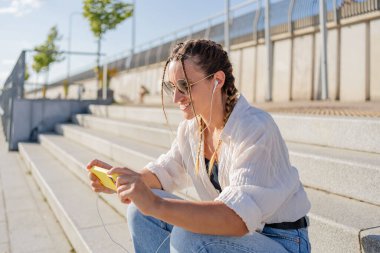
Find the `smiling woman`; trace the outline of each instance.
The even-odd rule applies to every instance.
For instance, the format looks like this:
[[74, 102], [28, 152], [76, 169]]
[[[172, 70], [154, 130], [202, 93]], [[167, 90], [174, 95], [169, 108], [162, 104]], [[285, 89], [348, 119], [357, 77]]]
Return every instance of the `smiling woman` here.
[[[108, 174], [119, 174], [116, 183], [118, 196], [123, 203], [131, 203], [128, 207], [127, 218], [134, 246], [136, 252], [275, 252], [310, 252], [306, 215], [310, 209], [310, 203], [299, 178], [297, 169], [290, 164], [287, 148], [278, 128], [269, 114], [250, 105], [235, 87], [232, 67], [227, 54], [219, 44], [209, 40], [191, 40], [177, 45], [173, 50], [165, 65], [163, 76], [161, 93], [166, 92], [173, 97], [173, 102], [177, 104], [185, 119], [178, 127], [177, 136], [168, 152], [149, 164], [139, 173], [126, 168], [116, 168], [97, 160], [91, 161], [87, 167], [98, 166], [109, 169]], [[190, 201], [181, 199], [171, 193], [188, 187], [187, 177], [190, 177], [201, 201]], [[111, 193], [114, 191], [104, 188], [93, 174], [89, 173], [93, 190]]]

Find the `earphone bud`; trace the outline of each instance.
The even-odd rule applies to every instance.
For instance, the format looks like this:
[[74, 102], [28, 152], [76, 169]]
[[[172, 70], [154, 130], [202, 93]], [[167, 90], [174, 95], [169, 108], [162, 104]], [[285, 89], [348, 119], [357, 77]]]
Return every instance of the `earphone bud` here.
[[219, 81], [215, 80], [213, 91], [212, 93], [214, 93], [218, 84], [218, 82]]

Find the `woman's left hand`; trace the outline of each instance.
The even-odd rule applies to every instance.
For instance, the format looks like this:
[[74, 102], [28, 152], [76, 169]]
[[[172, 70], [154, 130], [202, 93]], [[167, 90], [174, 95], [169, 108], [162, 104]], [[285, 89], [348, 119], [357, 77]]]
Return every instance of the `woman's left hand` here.
[[132, 201], [144, 215], [148, 215], [152, 214], [159, 204], [161, 198], [153, 193], [151, 189], [144, 182], [141, 174], [125, 167], [113, 167], [108, 172], [109, 175], [114, 174], [118, 174], [118, 177], [116, 181], [117, 194], [122, 203], [130, 204]]

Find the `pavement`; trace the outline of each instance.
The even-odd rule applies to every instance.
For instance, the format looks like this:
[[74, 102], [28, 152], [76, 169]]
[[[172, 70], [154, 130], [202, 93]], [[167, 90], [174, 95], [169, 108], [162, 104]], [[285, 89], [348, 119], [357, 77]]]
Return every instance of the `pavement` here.
[[0, 126], [0, 222], [0, 253], [59, 252], [73, 252], [73, 249], [47, 203], [30, 173], [23, 164], [18, 152], [8, 152], [6, 143]]

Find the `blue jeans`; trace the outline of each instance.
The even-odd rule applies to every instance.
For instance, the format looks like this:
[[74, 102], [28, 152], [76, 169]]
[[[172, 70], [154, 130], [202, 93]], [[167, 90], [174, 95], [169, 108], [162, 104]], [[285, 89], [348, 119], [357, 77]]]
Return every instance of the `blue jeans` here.
[[[310, 246], [307, 229], [284, 230], [280, 229], [276, 229], [265, 226], [261, 233], [256, 232], [240, 237], [230, 236], [210, 235], [194, 233], [152, 217], [143, 215], [133, 203], [128, 206], [127, 219], [129, 228], [136, 253], [151, 253], [160, 252], [185, 253], [189, 252], [196, 253], [259, 253], [263, 252], [268, 253], [306, 253], [310, 252]], [[179, 197], [170, 193], [160, 190], [153, 189], [153, 192], [160, 197], [167, 198], [180, 199]]]

